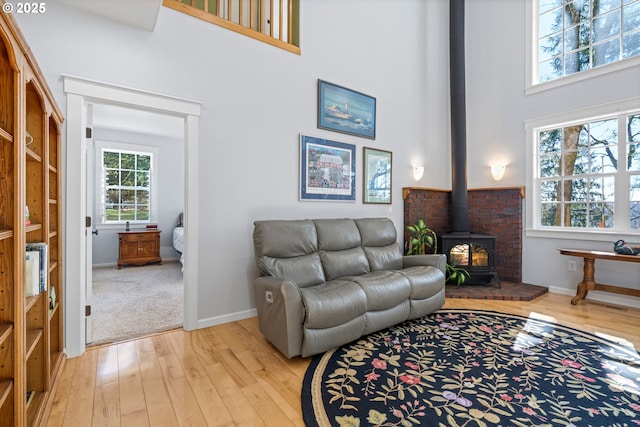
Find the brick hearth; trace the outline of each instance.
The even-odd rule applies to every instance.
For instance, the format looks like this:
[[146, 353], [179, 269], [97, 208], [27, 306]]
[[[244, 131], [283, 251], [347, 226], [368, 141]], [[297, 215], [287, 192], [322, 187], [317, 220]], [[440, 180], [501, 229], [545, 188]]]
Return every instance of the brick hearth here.
[[446, 298], [477, 299], [502, 300], [513, 301], [530, 301], [548, 292], [548, 288], [532, 285], [502, 281], [500, 288], [489, 285], [464, 285], [458, 286], [454, 284], [447, 284], [445, 291]]

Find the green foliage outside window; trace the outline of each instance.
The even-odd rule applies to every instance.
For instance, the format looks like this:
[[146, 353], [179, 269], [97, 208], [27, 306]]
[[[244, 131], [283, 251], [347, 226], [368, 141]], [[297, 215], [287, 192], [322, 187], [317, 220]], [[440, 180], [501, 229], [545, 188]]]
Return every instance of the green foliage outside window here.
[[140, 221], [145, 222], [150, 220], [150, 193], [151, 155], [146, 153], [134, 153], [118, 151], [103, 150], [103, 164], [105, 172], [105, 218], [106, 222]]
[[[618, 134], [619, 126], [618, 117], [551, 129], [538, 132], [538, 164], [540, 211], [539, 211], [541, 226], [588, 228], [616, 228], [616, 187], [625, 186], [629, 192], [629, 229], [640, 229], [640, 156], [640, 114], [624, 116], [624, 128], [626, 132], [621, 139]], [[626, 152], [626, 160], [619, 157], [621, 148]]]
[[538, 68], [539, 82], [545, 82], [607, 64], [640, 55], [640, 0], [538, 0]]

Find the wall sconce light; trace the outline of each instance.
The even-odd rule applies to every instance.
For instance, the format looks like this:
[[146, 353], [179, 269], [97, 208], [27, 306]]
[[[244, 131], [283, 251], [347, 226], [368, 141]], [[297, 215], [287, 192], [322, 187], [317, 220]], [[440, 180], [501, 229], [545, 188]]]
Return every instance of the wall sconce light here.
[[493, 164], [495, 165], [491, 165], [491, 173], [494, 180], [498, 181], [502, 179], [504, 175], [506, 167], [505, 165], [501, 164]]
[[415, 180], [418, 181], [423, 177], [424, 171], [424, 166], [415, 166], [413, 169], [413, 175]]

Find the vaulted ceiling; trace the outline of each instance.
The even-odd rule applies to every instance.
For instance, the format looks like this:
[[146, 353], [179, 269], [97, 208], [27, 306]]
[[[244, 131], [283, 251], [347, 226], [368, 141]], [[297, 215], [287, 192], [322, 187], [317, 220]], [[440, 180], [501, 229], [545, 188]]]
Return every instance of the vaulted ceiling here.
[[155, 27], [160, 8], [162, 5], [162, 0], [55, 0], [57, 1], [113, 20], [119, 22], [149, 31], [153, 31]]
[[[93, 128], [98, 128], [161, 136], [182, 139], [184, 135], [182, 119], [145, 111], [107, 105], [94, 105], [93, 114]], [[53, 0], [108, 19], [148, 31], [154, 31], [160, 8], [162, 4], [162, 0]]]

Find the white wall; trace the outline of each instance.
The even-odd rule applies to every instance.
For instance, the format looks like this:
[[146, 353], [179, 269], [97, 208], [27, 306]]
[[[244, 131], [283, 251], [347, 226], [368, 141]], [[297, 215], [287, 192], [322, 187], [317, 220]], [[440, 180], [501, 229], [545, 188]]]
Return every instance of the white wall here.
[[[158, 228], [161, 232], [160, 245], [160, 256], [165, 260], [179, 260], [180, 254], [172, 248], [173, 229], [178, 221], [178, 216], [184, 211], [184, 184], [185, 180], [184, 167], [184, 141], [155, 135], [109, 129], [104, 129], [93, 126], [93, 141], [105, 141], [154, 147], [158, 148], [158, 186], [159, 190], [158, 199]], [[98, 226], [98, 235], [92, 237], [93, 253], [92, 265], [115, 265], [118, 257], [118, 232], [123, 230], [123, 226]]]
[[[482, 0], [466, 2], [467, 30], [466, 40], [467, 76], [468, 171], [470, 188], [494, 186], [489, 174], [489, 166], [493, 159], [508, 163], [504, 179], [499, 182], [500, 186], [525, 186], [525, 121], [629, 98], [640, 95], [640, 67], [623, 70], [530, 95], [525, 95], [526, 47], [525, 14], [529, 1]], [[532, 237], [525, 235], [523, 241], [523, 282], [549, 287], [552, 291], [575, 295], [576, 285], [582, 278], [582, 260], [560, 255], [557, 248], [575, 248], [611, 250], [616, 237], [611, 236], [587, 241]], [[596, 261], [596, 281], [639, 289], [640, 264], [603, 261]], [[590, 291], [588, 297], [616, 303], [640, 306], [640, 298]], [[577, 260], [577, 272], [568, 272], [568, 260]]]
[[[19, 16], [19, 23], [63, 111], [66, 105], [60, 75], [67, 74], [202, 101], [199, 135], [200, 179], [199, 192], [198, 317], [201, 321], [254, 308], [252, 282], [256, 274], [251, 237], [254, 219], [280, 218], [389, 216], [402, 232], [403, 206], [401, 187], [413, 185], [411, 163], [417, 160], [424, 162], [427, 171], [420, 185], [444, 188], [448, 182], [448, 143], [448, 115], [447, 64], [446, 35], [427, 36], [428, 25], [446, 32], [447, 1], [403, 0], [390, 9], [385, 1], [302, 1], [301, 20], [301, 56], [293, 54], [162, 7], [155, 32], [149, 33], [94, 16], [53, 1], [48, 3], [45, 16]], [[302, 202], [298, 200], [298, 135], [302, 133], [357, 145], [357, 202]], [[318, 78], [377, 97], [377, 137], [375, 141], [316, 129], [316, 95]], [[361, 158], [363, 145], [393, 151], [393, 203], [389, 205], [363, 205], [362, 198]], [[401, 21], [401, 26], [386, 29], [382, 26]]]
[[[51, 1], [45, 15], [18, 16], [19, 23], [64, 112], [65, 105], [60, 76], [64, 73], [201, 101], [200, 148], [198, 313], [201, 320], [254, 308], [251, 284], [256, 274], [251, 237], [253, 220], [275, 218], [389, 216], [401, 232], [403, 224], [402, 186], [419, 186], [450, 189], [448, 58], [448, 0], [302, 0], [301, 5], [301, 56], [295, 55], [162, 7], [156, 29], [153, 34], [99, 18]], [[637, 68], [525, 97], [525, 0], [467, 1], [467, 119], [469, 188], [525, 186], [524, 120], [640, 94]], [[362, 205], [361, 164], [357, 174], [357, 199], [356, 203], [298, 202], [298, 134], [302, 133], [355, 144], [359, 163], [363, 145], [393, 151], [393, 204], [388, 206]], [[375, 141], [316, 129], [316, 79], [322, 79], [377, 97], [377, 137]], [[573, 293], [581, 271], [570, 274], [556, 248], [588, 243], [525, 237], [523, 249], [523, 281]], [[489, 165], [497, 159], [508, 162], [505, 178], [497, 183], [490, 178]], [[412, 179], [412, 163], [424, 163], [425, 175], [417, 185]], [[617, 265], [609, 271], [620, 269], [629, 277], [638, 277], [638, 265]]]

